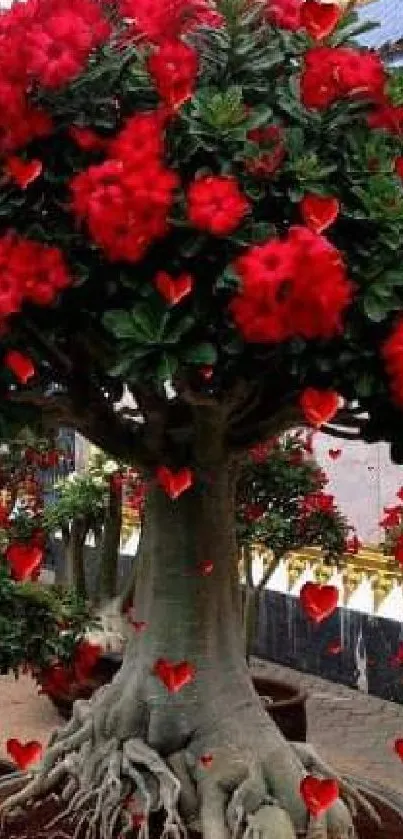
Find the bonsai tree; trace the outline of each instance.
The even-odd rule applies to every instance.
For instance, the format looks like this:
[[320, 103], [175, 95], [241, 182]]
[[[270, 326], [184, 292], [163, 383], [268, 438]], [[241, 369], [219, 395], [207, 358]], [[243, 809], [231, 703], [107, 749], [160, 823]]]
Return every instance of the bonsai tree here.
[[[282, 558], [289, 552], [312, 546], [321, 548], [324, 561], [338, 561], [351, 545], [350, 529], [345, 518], [338, 510], [333, 496], [324, 492], [327, 482], [326, 475], [306, 449], [306, 443], [299, 432], [294, 432], [279, 439], [274, 438], [265, 445], [260, 444], [251, 450], [239, 478], [237, 489], [237, 535], [245, 588], [244, 623], [247, 659], [251, 656], [258, 622], [260, 595]], [[253, 563], [256, 548], [264, 549], [269, 558], [259, 581], [255, 583], [253, 575]]]
[[[88, 704], [76, 703], [71, 723], [56, 734], [38, 769], [21, 790], [0, 805], [4, 817], [65, 782], [63, 807], [91, 820], [86, 834], [109, 838], [115, 829], [128, 837], [137, 823], [145, 830], [153, 809], [164, 814], [166, 831], [195, 825], [207, 839], [239, 835], [279, 839], [320, 833], [330, 839], [352, 836], [352, 818], [334, 783], [331, 800], [317, 811], [303, 783], [307, 771], [330, 772], [300, 748], [286, 742], [266, 715], [252, 685], [243, 650], [237, 568], [235, 494], [240, 465], [250, 447], [305, 421], [337, 436], [390, 441], [392, 458], [402, 462], [403, 350], [403, 198], [401, 145], [403, 111], [381, 59], [354, 42], [356, 16], [307, 0], [173, 0], [116, 0], [114, 4], [83, 0], [27, 0], [0, 17], [0, 141], [4, 164], [1, 188], [0, 307], [4, 369], [1, 380], [3, 422], [12, 422], [18, 412], [41, 412], [50, 424], [75, 428], [112, 456], [145, 471], [150, 485], [145, 506], [133, 632], [120, 673]], [[11, 351], [21, 359], [11, 388], [6, 358]]]

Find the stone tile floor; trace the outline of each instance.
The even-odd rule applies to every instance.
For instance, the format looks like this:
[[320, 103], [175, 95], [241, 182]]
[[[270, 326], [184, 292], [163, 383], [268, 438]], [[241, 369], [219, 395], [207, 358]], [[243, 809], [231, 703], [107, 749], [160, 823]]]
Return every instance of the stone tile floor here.
[[[309, 693], [308, 708], [308, 737], [325, 759], [342, 772], [374, 779], [403, 793], [403, 763], [393, 751], [394, 739], [403, 736], [403, 707], [306, 674], [300, 673], [278, 665], [255, 660], [254, 669], [270, 671], [270, 677], [288, 681], [299, 685]], [[60, 719], [47, 697], [38, 696], [36, 685], [27, 675], [15, 680], [13, 676], [0, 676], [0, 756], [6, 756], [6, 742], [8, 738], [16, 737], [23, 741], [36, 739], [46, 744], [53, 730], [61, 725]]]

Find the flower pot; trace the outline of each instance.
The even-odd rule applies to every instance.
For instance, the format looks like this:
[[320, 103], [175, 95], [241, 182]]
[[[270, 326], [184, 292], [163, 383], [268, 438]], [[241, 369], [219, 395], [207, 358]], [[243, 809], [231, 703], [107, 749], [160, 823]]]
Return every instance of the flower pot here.
[[[382, 826], [380, 827], [370, 821], [360, 807], [355, 822], [357, 839], [402, 839], [403, 833], [403, 796], [360, 778], [348, 778], [371, 802], [382, 819]], [[24, 839], [38, 839], [39, 835], [46, 835], [46, 825], [65, 809], [65, 804], [59, 802], [52, 796], [34, 809], [30, 807], [11, 823], [5, 825], [1, 835], [3, 839], [13, 839], [17, 836], [24, 836]], [[9, 768], [3, 767], [0, 761], [0, 805], [6, 795], [21, 789], [21, 780], [16, 772], [16, 786], [7, 785], [7, 792], [1, 789], [1, 778], [9, 774]], [[75, 826], [68, 819], [58, 821], [58, 835], [62, 835], [67, 839], [73, 839]], [[150, 825], [150, 839], [159, 839], [161, 831]], [[191, 833], [192, 839], [199, 835]]]

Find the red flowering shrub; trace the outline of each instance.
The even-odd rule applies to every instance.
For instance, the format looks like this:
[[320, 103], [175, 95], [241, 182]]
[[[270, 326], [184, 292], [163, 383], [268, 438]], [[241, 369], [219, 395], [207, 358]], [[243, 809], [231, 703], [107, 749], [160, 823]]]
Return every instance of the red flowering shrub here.
[[188, 191], [188, 214], [190, 222], [197, 228], [208, 231], [218, 236], [228, 235], [236, 230], [249, 208], [249, 202], [241, 193], [238, 185], [234, 178], [224, 177], [207, 176], [199, 179], [192, 183]]
[[357, 97], [382, 102], [385, 93], [386, 77], [385, 69], [379, 56], [371, 53], [363, 53], [351, 48], [332, 48], [319, 46], [311, 49], [305, 55], [305, 64], [301, 79], [301, 94], [304, 105], [308, 108], [322, 109], [327, 108], [334, 102], [345, 97]]
[[198, 53], [192, 48], [179, 40], [177, 41], [165, 41], [150, 57], [148, 63], [148, 69], [155, 83], [156, 88], [162, 100], [169, 106], [174, 108], [181, 105], [191, 97], [194, 88], [198, 70]]

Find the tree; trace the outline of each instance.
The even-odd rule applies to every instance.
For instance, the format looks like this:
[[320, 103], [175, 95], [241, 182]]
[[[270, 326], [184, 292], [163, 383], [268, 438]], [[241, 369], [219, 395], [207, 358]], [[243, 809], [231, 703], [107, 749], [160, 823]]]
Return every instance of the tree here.
[[[261, 593], [283, 557], [290, 552], [311, 546], [320, 547], [324, 561], [338, 561], [350, 546], [354, 537], [349, 537], [349, 527], [345, 518], [338, 510], [333, 496], [324, 492], [327, 482], [326, 476], [310, 453], [310, 447], [298, 431], [286, 435], [280, 439], [273, 439], [252, 449], [240, 475], [237, 487], [237, 538], [245, 581], [244, 626], [247, 657], [249, 661], [255, 639], [259, 613], [259, 604]], [[269, 560], [258, 583], [254, 583], [253, 572], [254, 549], [258, 546], [269, 552]]]
[[[337, 436], [390, 441], [393, 458], [402, 462], [403, 349], [402, 288], [403, 197], [401, 143], [403, 112], [379, 56], [356, 46], [356, 16], [331, 7], [326, 16], [315, 2], [235, 0], [117, 0], [113, 5], [87, 0], [31, 0], [4, 13], [0, 20], [0, 134], [4, 165], [0, 207], [4, 231], [0, 239], [0, 308], [5, 365], [1, 380], [4, 423], [23, 412], [41, 411], [49, 424], [75, 428], [114, 457], [146, 471], [150, 486], [146, 500], [136, 601], [136, 626], [120, 674], [88, 705], [76, 703], [72, 722], [55, 736], [38, 771], [20, 793], [2, 805], [4, 815], [65, 779], [70, 811], [91, 806], [92, 826], [105, 839], [116, 824], [129, 836], [134, 817], [146, 824], [151, 809], [163, 809], [167, 827], [198, 824], [205, 839], [237, 834], [284, 839], [321, 828], [328, 839], [348, 839], [352, 817], [340, 798], [314, 822], [309, 817], [300, 789], [306, 766], [320, 766], [285, 741], [267, 718], [254, 691], [242, 650], [235, 525], [235, 491], [240, 462], [249, 448], [306, 420]], [[8, 352], [19, 353], [11, 389]]]

